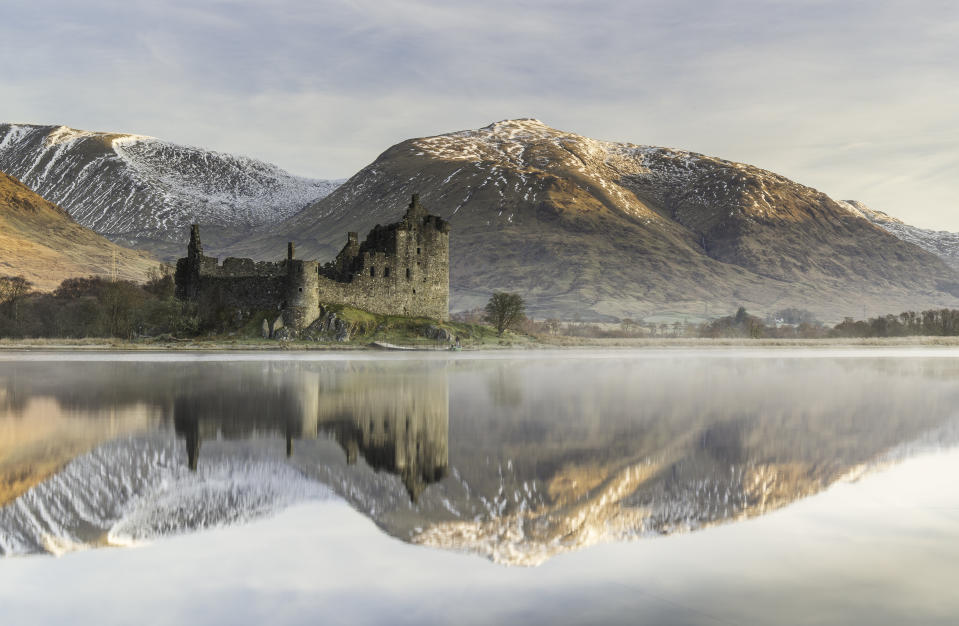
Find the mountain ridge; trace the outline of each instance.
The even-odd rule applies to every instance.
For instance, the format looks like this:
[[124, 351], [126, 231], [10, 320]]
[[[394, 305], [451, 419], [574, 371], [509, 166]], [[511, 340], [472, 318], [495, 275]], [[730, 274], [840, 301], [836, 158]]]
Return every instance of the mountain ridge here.
[[591, 319], [638, 318], [664, 310], [686, 315], [732, 310], [741, 305], [763, 313], [794, 305], [833, 320], [862, 311], [863, 305], [880, 311], [959, 305], [956, 273], [935, 256], [893, 236], [814, 189], [758, 167], [682, 150], [596, 140], [554, 129], [534, 119], [500, 121], [483, 128], [407, 140], [393, 146], [331, 193], [293, 216], [233, 247], [230, 254], [275, 259], [292, 238], [303, 255], [331, 258], [342, 245], [347, 231], [365, 232], [376, 223], [388, 223], [401, 214], [410, 193], [419, 193], [425, 206], [451, 223], [451, 270], [454, 310], [482, 306], [493, 290], [518, 291], [528, 300], [533, 315]]
[[344, 183], [298, 178], [260, 161], [181, 146], [139, 135], [80, 131], [62, 126], [0, 125], [0, 169], [10, 163], [64, 204], [71, 215], [115, 241], [151, 251], [167, 261], [182, 256], [189, 223], [201, 223], [205, 246], [214, 255], [274, 259], [282, 257], [287, 241], [294, 240], [301, 256], [329, 260], [338, 252], [350, 231], [365, 233], [377, 223], [392, 223], [402, 214], [411, 193], [419, 193], [428, 209], [451, 222], [452, 310], [482, 307], [493, 290], [522, 293], [533, 316], [609, 320], [667, 314], [676, 317], [706, 317], [745, 306], [758, 314], [790, 307], [808, 309], [830, 322], [868, 310], [883, 312], [959, 305], [959, 235], [953, 248], [944, 239], [852, 203], [836, 201], [823, 193], [768, 170], [686, 150], [598, 140], [554, 129], [534, 118], [499, 121], [482, 128], [409, 139], [390, 147]]
[[951, 267], [959, 271], [959, 233], [942, 230], [927, 229], [911, 225], [886, 213], [871, 208], [861, 202], [854, 200], [844, 200], [838, 202], [852, 212], [860, 216], [904, 241], [911, 243], [939, 257]]
[[241, 236], [249, 230], [289, 216], [333, 190], [339, 182], [294, 176], [274, 165], [251, 158], [185, 146], [142, 135], [79, 130], [57, 125], [0, 124], [0, 169], [16, 177], [40, 195], [64, 207], [81, 224], [123, 244], [148, 249], [167, 259], [175, 258], [190, 223], [200, 223], [224, 237]]

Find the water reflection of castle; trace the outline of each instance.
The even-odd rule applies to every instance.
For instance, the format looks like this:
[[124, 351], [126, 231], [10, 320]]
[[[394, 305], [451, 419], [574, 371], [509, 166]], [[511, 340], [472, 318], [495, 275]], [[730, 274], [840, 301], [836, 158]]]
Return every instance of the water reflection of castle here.
[[185, 438], [189, 468], [196, 471], [202, 441], [213, 439], [247, 439], [282, 434], [286, 439], [287, 456], [294, 455], [294, 441], [329, 436], [345, 451], [347, 463], [355, 464], [360, 456], [373, 470], [398, 474], [414, 502], [427, 486], [442, 479], [447, 472], [449, 407], [448, 386], [445, 370], [430, 371], [429, 376], [405, 374], [397, 371], [362, 368], [362, 371], [297, 371], [278, 385], [276, 377], [251, 377], [200, 389], [184, 389], [174, 401], [174, 423], [176, 434]]

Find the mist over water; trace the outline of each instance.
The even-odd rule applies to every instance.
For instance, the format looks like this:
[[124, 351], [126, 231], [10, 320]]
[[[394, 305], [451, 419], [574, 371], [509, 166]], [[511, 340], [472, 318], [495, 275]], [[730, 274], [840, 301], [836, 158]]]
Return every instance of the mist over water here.
[[[721, 548], [733, 527], [792, 513], [801, 502], [826, 499], [836, 484], [855, 493], [861, 476], [881, 476], [911, 459], [952, 449], [959, 439], [959, 356], [942, 351], [842, 351], [836, 352], [660, 351], [656, 352], [499, 354], [492, 357], [373, 358], [369, 355], [269, 356], [85, 355], [44, 355], [0, 360], [0, 555], [59, 554], [102, 547], [148, 544], [151, 555], [172, 550], [169, 537], [194, 533], [200, 542], [213, 529], [276, 524], [313, 511], [315, 528], [346, 522], [327, 508], [332, 497], [374, 524], [375, 542], [428, 546], [450, 555], [464, 572], [491, 560], [505, 581], [517, 565], [534, 576], [555, 577], [574, 554], [607, 556], [611, 579], [628, 569], [636, 550], [607, 551], [597, 545], [680, 547], [690, 531], [711, 549]], [[406, 546], [413, 551], [385, 549], [380, 567], [418, 567], [435, 559], [435, 550]], [[943, 542], [959, 542], [959, 519], [953, 514], [940, 527]], [[68, 572], [67, 560], [43, 561], [45, 570]], [[268, 557], [254, 569], [272, 570]], [[0, 570], [19, 566], [0, 559]]]

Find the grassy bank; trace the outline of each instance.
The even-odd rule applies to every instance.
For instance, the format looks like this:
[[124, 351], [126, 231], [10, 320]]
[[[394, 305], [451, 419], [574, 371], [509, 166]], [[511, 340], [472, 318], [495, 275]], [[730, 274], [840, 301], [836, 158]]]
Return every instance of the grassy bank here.
[[[848, 339], [723, 339], [688, 338], [633, 339], [594, 339], [556, 336], [550, 337], [534, 337], [508, 333], [501, 338], [491, 331], [489, 335], [463, 344], [464, 351], [488, 351], [508, 349], [546, 350], [551, 349], [638, 349], [685, 348], [708, 349], [739, 348], [807, 348], [812, 349], [886, 347], [959, 347], [959, 337], [923, 337]], [[367, 337], [350, 342], [294, 341], [280, 341], [250, 338], [209, 337], [188, 340], [146, 339], [131, 341], [94, 338], [82, 339], [0, 339], [0, 351], [53, 351], [58, 350], [81, 351], [332, 351], [377, 350], [369, 344], [375, 341], [415, 347], [443, 349], [444, 344], [429, 340], [421, 341], [405, 341], [403, 336], [393, 333], [371, 340]]]

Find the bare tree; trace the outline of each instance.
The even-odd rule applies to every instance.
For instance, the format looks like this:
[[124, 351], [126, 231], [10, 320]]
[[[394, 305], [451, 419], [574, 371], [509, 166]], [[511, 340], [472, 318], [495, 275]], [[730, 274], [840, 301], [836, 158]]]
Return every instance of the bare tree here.
[[30, 292], [33, 285], [31, 282], [21, 275], [16, 277], [6, 276], [0, 276], [0, 304], [5, 305], [12, 313], [12, 317], [15, 324], [19, 325], [19, 301]]

